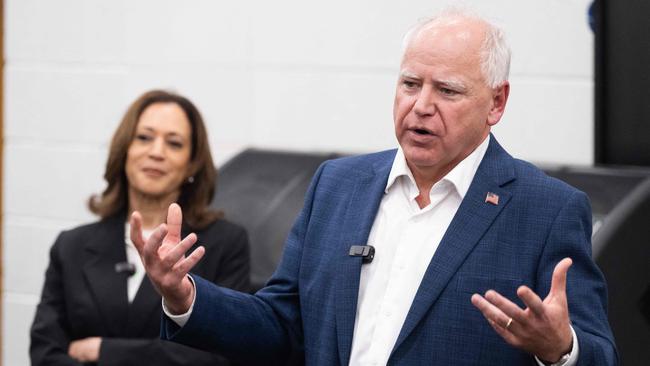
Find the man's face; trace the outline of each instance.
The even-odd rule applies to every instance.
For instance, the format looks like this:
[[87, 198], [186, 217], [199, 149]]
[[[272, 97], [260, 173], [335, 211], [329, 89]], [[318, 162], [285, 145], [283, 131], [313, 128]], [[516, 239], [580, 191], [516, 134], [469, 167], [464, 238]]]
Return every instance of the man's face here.
[[502, 115], [508, 92], [508, 84], [495, 90], [487, 86], [481, 70], [480, 51], [483, 40], [483, 26], [466, 21], [455, 23], [425, 27], [414, 36], [405, 52], [396, 89], [394, 108], [395, 132], [413, 174], [434, 172], [438, 180], [474, 150], [489, 133], [491, 125], [496, 124]]

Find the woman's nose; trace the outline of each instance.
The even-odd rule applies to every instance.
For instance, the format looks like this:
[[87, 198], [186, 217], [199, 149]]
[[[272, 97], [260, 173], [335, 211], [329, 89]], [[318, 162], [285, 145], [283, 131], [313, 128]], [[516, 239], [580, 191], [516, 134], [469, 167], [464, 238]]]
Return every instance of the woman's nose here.
[[161, 138], [155, 138], [150, 146], [149, 152], [148, 152], [150, 157], [156, 159], [163, 159], [164, 157], [164, 148], [165, 148], [163, 139]]

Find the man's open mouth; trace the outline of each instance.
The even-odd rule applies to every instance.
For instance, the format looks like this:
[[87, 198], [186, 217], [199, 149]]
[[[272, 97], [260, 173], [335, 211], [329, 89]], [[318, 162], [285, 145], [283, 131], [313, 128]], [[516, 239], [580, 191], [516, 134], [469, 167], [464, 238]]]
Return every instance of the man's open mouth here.
[[431, 135], [433, 134], [429, 131], [424, 129], [414, 129], [413, 131], [420, 135]]

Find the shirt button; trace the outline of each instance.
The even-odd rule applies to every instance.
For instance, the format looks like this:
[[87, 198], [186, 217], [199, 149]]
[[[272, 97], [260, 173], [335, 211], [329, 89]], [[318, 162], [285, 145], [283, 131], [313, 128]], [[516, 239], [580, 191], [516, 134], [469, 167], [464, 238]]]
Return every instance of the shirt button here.
[[385, 314], [386, 317], [389, 317], [393, 314], [389, 311], [386, 311]]

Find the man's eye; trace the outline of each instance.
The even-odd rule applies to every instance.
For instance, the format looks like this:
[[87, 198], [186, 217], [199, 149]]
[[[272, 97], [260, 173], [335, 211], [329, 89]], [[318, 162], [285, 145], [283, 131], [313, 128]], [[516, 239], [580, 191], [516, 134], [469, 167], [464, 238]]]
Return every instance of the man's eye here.
[[458, 94], [458, 92], [454, 90], [447, 88], [440, 88], [440, 90], [441, 94], [449, 96], [453, 96]]
[[405, 80], [404, 79], [403, 84], [406, 88], [413, 88], [417, 87], [417, 83], [413, 81]]

